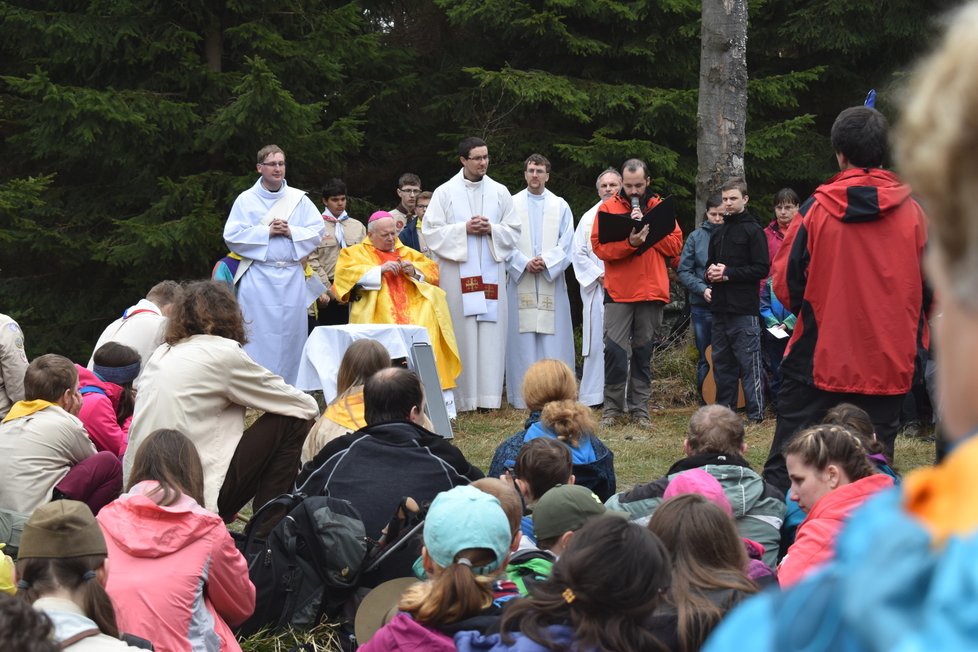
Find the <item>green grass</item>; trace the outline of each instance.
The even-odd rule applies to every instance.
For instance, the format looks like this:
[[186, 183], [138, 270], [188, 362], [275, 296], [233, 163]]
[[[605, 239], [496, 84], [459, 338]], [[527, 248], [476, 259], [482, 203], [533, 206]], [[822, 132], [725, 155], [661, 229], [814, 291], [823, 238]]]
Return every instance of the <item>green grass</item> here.
[[[615, 467], [619, 492], [636, 484], [650, 481], [663, 476], [672, 463], [684, 456], [683, 445], [688, 421], [696, 407], [671, 407], [652, 413], [652, 429], [645, 429], [629, 424], [599, 430], [597, 434], [615, 454]], [[502, 441], [522, 428], [527, 412], [506, 408], [487, 414], [467, 413], [460, 415], [457, 421], [455, 443], [472, 463], [487, 470], [495, 448]], [[896, 463], [902, 473], [933, 462], [934, 444], [920, 439], [900, 435], [896, 443]], [[747, 459], [756, 470], [763, 468], [774, 432], [775, 419], [769, 418], [759, 424], [746, 426]]]

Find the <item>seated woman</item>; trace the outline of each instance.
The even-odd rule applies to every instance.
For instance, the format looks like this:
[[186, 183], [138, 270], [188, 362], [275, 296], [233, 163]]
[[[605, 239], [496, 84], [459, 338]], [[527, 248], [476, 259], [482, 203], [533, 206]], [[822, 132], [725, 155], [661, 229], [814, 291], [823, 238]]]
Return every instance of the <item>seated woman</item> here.
[[672, 580], [664, 602], [653, 614], [651, 625], [662, 640], [677, 641], [679, 650], [689, 651], [699, 650], [713, 629], [730, 609], [746, 597], [757, 592], [759, 587], [746, 576], [748, 558], [744, 545], [729, 515], [702, 494], [686, 493], [664, 501], [649, 520], [648, 528], [662, 540], [672, 561]]
[[612, 452], [593, 433], [596, 425], [589, 408], [577, 402], [578, 386], [573, 371], [559, 360], [545, 359], [532, 364], [524, 376], [522, 390], [524, 399], [531, 413], [525, 424], [525, 429], [501, 443], [493, 456], [488, 475], [497, 478], [514, 465], [520, 450], [526, 442], [543, 437], [559, 440], [570, 449], [574, 465], [573, 470], [577, 483], [587, 487], [604, 502], [617, 491]]
[[[474, 487], [460, 486], [438, 494], [427, 513], [424, 525], [421, 563], [428, 581], [413, 584], [401, 595], [396, 607], [400, 612], [387, 622], [364, 623], [364, 618], [375, 618], [366, 607], [357, 612], [357, 632], [367, 631], [369, 639], [358, 649], [362, 652], [413, 649], [441, 652], [455, 649], [452, 639], [454, 632], [466, 630], [484, 631], [498, 624], [503, 603], [520, 595], [510, 581], [507, 589], [494, 579], [505, 569], [513, 540], [509, 521], [498, 499]], [[369, 593], [362, 604], [367, 605], [374, 600]], [[388, 610], [382, 609], [376, 613], [382, 617]], [[371, 638], [368, 634], [382, 625]], [[385, 591], [384, 584], [374, 591]]]
[[82, 405], [78, 415], [98, 451], [108, 451], [121, 458], [124, 454], [128, 444], [128, 433], [133, 413], [136, 393], [132, 383], [138, 375], [141, 367], [140, 355], [135, 349], [117, 342], [108, 342], [95, 351], [93, 358], [93, 371], [78, 365], [79, 389], [82, 399]]
[[[869, 415], [866, 411], [851, 403], [840, 403], [828, 411], [822, 421], [823, 424], [843, 427], [858, 438], [866, 453], [866, 457], [879, 473], [890, 476], [897, 485], [902, 481], [898, 472], [891, 464], [886, 454], [885, 447], [876, 437], [874, 426]], [[787, 511], [782, 529], [781, 550], [779, 557], [783, 558], [788, 549], [795, 540], [797, 528], [804, 521], [806, 514], [789, 494], [786, 498]]]
[[107, 548], [102, 532], [90, 510], [85, 504], [70, 500], [59, 500], [37, 507], [24, 527], [16, 569], [19, 578], [17, 595], [33, 605], [36, 610], [45, 614], [54, 625], [54, 638], [63, 650], [131, 651], [136, 649], [121, 640], [113, 604], [104, 587], [108, 579]]
[[579, 650], [653, 651], [668, 649], [647, 627], [647, 618], [661, 602], [663, 593], [669, 585], [670, 573], [668, 555], [661, 541], [646, 529], [615, 516], [600, 516], [590, 520], [574, 535], [565, 551], [556, 562], [548, 579], [535, 585], [530, 597], [513, 602], [507, 608], [501, 624], [502, 633], [484, 635], [474, 631], [463, 631], [455, 635], [455, 644], [460, 652], [502, 652], [508, 650], [524, 652]]
[[248, 619], [255, 607], [255, 588], [249, 578], [247, 564], [220, 517], [202, 507], [203, 471], [194, 443], [176, 430], [159, 430], [149, 435], [136, 453], [127, 492], [100, 512], [97, 520], [104, 533], [113, 571], [105, 588], [117, 608], [118, 625], [126, 631], [153, 641], [157, 650], [217, 649], [236, 651], [241, 650], [230, 628]]
[[797, 583], [817, 567], [833, 558], [836, 538], [848, 516], [873, 495], [894, 485], [893, 479], [888, 475], [880, 473], [867, 458], [865, 450], [857, 437], [841, 426], [819, 425], [808, 429], [798, 434], [785, 449], [785, 458], [791, 483], [790, 496], [807, 515], [797, 530], [796, 537], [778, 568], [778, 579], [783, 588]]
[[337, 396], [327, 407], [323, 414], [311, 429], [303, 447], [301, 459], [303, 464], [309, 461], [330, 441], [338, 437], [358, 430], [366, 425], [364, 418], [363, 387], [366, 380], [377, 371], [391, 366], [390, 354], [384, 346], [375, 340], [369, 339], [361, 339], [353, 342], [347, 349], [342, 358], [337, 375]]
[[[124, 478], [128, 480], [138, 448], [151, 433], [162, 428], [177, 429], [194, 442], [202, 462], [204, 474], [203, 505], [221, 515], [228, 523], [252, 498], [257, 507], [290, 490], [297, 475], [302, 446], [318, 412], [317, 402], [253, 360], [241, 346], [247, 340], [243, 317], [236, 299], [224, 284], [214, 281], [202, 281], [189, 284], [169, 315], [163, 345], [151, 356], [140, 377], [129, 445], [124, 458]], [[265, 412], [246, 430], [245, 412], [248, 407]]]
[[900, 483], [900, 476], [898, 470], [892, 466], [883, 443], [877, 439], [874, 426], [869, 415], [866, 411], [851, 403], [840, 403], [828, 411], [822, 421], [823, 424], [841, 426], [857, 437], [865, 450], [867, 458], [870, 462], [879, 472], [890, 476], [896, 485]]

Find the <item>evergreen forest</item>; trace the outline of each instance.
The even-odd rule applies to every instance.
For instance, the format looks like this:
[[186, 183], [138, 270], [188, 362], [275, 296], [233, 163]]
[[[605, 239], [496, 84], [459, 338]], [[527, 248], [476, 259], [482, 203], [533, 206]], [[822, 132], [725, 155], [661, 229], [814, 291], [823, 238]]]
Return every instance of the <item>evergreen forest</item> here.
[[[289, 184], [307, 190], [318, 206], [322, 181], [339, 176], [349, 185], [350, 214], [363, 220], [372, 210], [396, 206], [396, 180], [402, 172], [417, 172], [430, 191], [458, 170], [457, 141], [470, 134], [487, 140], [492, 158], [489, 174], [515, 192], [523, 187], [522, 162], [537, 151], [554, 163], [549, 188], [568, 200], [577, 217], [595, 202], [594, 179], [601, 170], [634, 155], [651, 163], [653, 189], [679, 198], [684, 232], [694, 227], [697, 116], [701, 7], [695, 0], [209, 0], [14, 0], [0, 2], [0, 148], [0, 311], [17, 319], [25, 332], [29, 356], [56, 351], [84, 363], [100, 330], [159, 280], [204, 278], [225, 249], [220, 235], [232, 201], [255, 180], [255, 152], [271, 142], [287, 151]], [[878, 92], [877, 107], [894, 120], [899, 111], [901, 82], [933, 37], [950, 2], [935, 0], [749, 0], [747, 59], [749, 77], [745, 164], [753, 209], [764, 223], [771, 217], [770, 196], [784, 185], [806, 196], [835, 169], [827, 132], [839, 110], [862, 102], [870, 88]]]

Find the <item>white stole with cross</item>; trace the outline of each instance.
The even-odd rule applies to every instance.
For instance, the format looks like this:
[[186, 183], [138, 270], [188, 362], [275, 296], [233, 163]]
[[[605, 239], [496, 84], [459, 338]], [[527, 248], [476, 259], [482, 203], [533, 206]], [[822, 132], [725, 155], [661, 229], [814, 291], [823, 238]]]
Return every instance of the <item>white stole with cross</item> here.
[[[467, 236], [467, 259], [459, 264], [463, 312], [464, 316], [475, 316], [478, 321], [496, 322], [498, 318], [498, 298], [499, 266], [490, 249], [489, 243], [491, 235], [468, 235]], [[486, 176], [478, 183], [467, 182], [460, 172], [450, 185], [452, 209], [456, 221], [466, 221], [473, 215], [483, 215], [491, 224], [497, 224], [499, 216], [499, 203], [497, 199], [496, 183]]]
[[[547, 280], [542, 273], [533, 274], [525, 271], [517, 285], [517, 303], [519, 314], [519, 332], [527, 333], [555, 334], [555, 282]], [[514, 210], [521, 220], [522, 226], [519, 245], [520, 251], [530, 259], [557, 246], [560, 223], [560, 203], [552, 193], [545, 191], [540, 252], [534, 251], [532, 243], [532, 227], [530, 223], [528, 190], [524, 190], [514, 196]]]

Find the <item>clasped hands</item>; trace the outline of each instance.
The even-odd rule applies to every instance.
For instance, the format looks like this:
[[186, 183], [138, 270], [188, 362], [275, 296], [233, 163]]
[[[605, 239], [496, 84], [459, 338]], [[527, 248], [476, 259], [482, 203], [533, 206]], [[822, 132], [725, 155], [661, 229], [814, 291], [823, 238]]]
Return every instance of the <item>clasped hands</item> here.
[[707, 268], [706, 275], [707, 282], [712, 283], [722, 282], [726, 280], [726, 268], [725, 264], [719, 263], [714, 263]]
[[279, 219], [275, 219], [269, 225], [269, 230], [270, 236], [280, 236], [291, 237], [290, 229], [287, 221]]
[[410, 277], [416, 277], [417, 273], [415, 267], [411, 262], [400, 260], [394, 261], [387, 261], [381, 265], [381, 273], [389, 273], [398, 274], [402, 273]]
[[475, 215], [466, 222], [466, 232], [470, 235], [487, 235], [491, 233], [491, 223], [485, 216]]
[[541, 256], [536, 256], [528, 261], [526, 265], [525, 270], [530, 273], [537, 274], [543, 272], [546, 268], [546, 264]]

